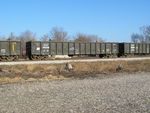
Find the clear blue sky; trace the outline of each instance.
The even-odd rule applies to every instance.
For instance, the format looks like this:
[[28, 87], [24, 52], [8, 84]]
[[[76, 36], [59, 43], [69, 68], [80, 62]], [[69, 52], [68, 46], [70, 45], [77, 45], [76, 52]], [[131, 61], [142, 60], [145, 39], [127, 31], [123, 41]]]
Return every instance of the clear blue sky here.
[[37, 37], [39, 37], [46, 33], [50, 31], [52, 27], [63, 27], [67, 31], [68, 31], [71, 36], [77, 34], [75, 33], [81, 32], [89, 34], [95, 34], [100, 36], [104, 38], [108, 41], [130, 41], [130, 37], [133, 32], [139, 32], [139, 27], [146, 25], [150, 25], [150, 0], [0, 0], [0, 35], [8, 36], [11, 31], [17, 35], [26, 30], [30, 30], [36, 33]]

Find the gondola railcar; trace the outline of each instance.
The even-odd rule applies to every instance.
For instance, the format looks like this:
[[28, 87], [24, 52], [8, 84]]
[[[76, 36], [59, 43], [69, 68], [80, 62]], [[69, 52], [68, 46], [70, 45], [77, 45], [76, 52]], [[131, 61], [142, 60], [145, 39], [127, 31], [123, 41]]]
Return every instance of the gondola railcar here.
[[19, 41], [0, 41], [0, 61], [10, 60], [14, 60], [18, 59], [19, 56], [21, 56], [21, 42]]
[[130, 43], [124, 42], [126, 43], [119, 43], [119, 56], [123, 56], [134, 55], [149, 55], [150, 53], [150, 43]]
[[27, 54], [30, 59], [37, 59], [41, 58], [42, 59], [47, 58], [50, 54], [51, 56], [56, 55], [60, 55], [77, 56], [98, 56], [103, 57], [108, 56], [106, 57], [113, 56], [117, 56], [119, 51], [119, 44], [117, 43], [101, 42], [60, 42], [48, 41], [44, 42], [38, 41], [30, 41], [26, 43], [26, 50]]

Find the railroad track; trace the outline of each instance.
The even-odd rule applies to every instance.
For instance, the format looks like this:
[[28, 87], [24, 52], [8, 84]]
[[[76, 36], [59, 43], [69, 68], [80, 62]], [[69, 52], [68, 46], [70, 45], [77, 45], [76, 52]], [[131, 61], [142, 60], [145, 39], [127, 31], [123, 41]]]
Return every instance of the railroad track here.
[[150, 60], [150, 57], [139, 57], [137, 58], [116, 58], [102, 59], [76, 59], [62, 60], [53, 60], [39, 61], [24, 61], [10, 62], [0, 62], [0, 65], [24, 65], [39, 64], [59, 64], [73, 62], [98, 62], [103, 61], [101, 62], [116, 61], [133, 61], [146, 60]]

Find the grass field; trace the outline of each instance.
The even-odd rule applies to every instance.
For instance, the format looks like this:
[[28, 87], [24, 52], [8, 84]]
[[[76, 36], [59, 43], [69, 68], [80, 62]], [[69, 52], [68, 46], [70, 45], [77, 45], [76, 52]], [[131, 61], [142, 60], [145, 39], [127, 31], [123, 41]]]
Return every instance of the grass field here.
[[103, 76], [112, 74], [121, 73], [133, 73], [146, 72], [150, 72], [150, 60], [146, 60], [144, 61], [121, 61], [103, 62], [84, 63], [69, 63], [72, 65], [73, 69], [71, 70], [66, 69], [66, 64], [58, 64], [40, 65], [27, 65], [9, 66], [0, 66], [0, 84], [7, 83], [21, 82], [28, 81], [41, 81], [58, 79], [62, 79], [79, 78], [91, 77], [95, 77], [103, 75]]

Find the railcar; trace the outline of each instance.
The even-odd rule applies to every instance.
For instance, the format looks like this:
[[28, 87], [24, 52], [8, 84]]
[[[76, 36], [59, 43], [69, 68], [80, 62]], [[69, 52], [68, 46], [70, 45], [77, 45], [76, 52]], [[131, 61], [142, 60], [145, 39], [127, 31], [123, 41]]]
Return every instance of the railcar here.
[[119, 56], [123, 56], [134, 55], [149, 55], [150, 53], [150, 43], [119, 43]]
[[47, 57], [49, 56], [50, 52], [50, 43], [48, 42], [34, 41], [28, 41], [30, 42], [26, 42], [26, 55], [31, 59], [48, 58]]
[[37, 59], [41, 58], [42, 59], [47, 58], [50, 54], [51, 56], [56, 55], [60, 55], [77, 56], [98, 56], [103, 57], [108, 56], [106, 57], [113, 56], [117, 56], [119, 51], [119, 45], [118, 43], [114, 43], [104, 42], [103, 43], [97, 42], [84, 42], [86, 43], [80, 42], [58, 42], [48, 41], [44, 42], [38, 41], [30, 41], [26, 43], [26, 50], [27, 54], [30, 59]]
[[21, 56], [21, 42], [19, 41], [0, 41], [0, 61], [7, 60], [14, 60], [18, 59], [19, 56]]

